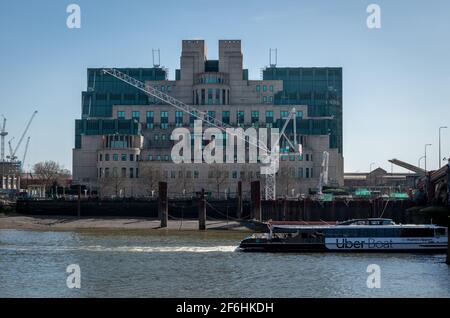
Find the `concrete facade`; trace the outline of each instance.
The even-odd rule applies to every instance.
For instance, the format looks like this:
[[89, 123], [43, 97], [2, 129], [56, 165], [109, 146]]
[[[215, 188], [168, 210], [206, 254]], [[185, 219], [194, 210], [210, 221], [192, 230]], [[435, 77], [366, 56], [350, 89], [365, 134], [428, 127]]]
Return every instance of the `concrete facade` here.
[[[188, 164], [176, 164], [172, 162], [170, 154], [175, 141], [171, 140], [171, 132], [178, 127], [184, 127], [193, 132], [193, 118], [189, 115], [149, 97], [149, 105], [130, 105], [122, 103], [112, 105], [112, 119], [117, 121], [132, 120], [139, 125], [139, 134], [123, 134], [81, 135], [81, 147], [73, 149], [73, 172], [74, 182], [78, 182], [98, 191], [100, 196], [114, 196], [135, 197], [156, 195], [158, 181], [168, 181], [169, 196], [190, 195], [204, 188], [217, 198], [235, 194], [238, 180], [242, 180], [244, 196], [249, 196], [250, 181], [261, 180], [264, 190], [264, 177], [259, 174], [260, 163]], [[146, 83], [234, 127], [250, 128], [279, 127], [287, 113], [295, 106], [298, 123], [309, 118], [307, 105], [274, 105], [274, 95], [283, 89], [283, 80], [246, 80], [240, 40], [219, 40], [219, 61], [208, 61], [206, 46], [204, 40], [183, 40], [179, 74], [174, 81], [166, 80], [146, 81]], [[277, 186], [277, 196], [296, 196], [316, 189], [321, 169], [323, 151], [329, 152], [329, 183], [336, 186], [343, 186], [343, 156], [337, 149], [330, 148], [329, 135], [307, 135], [297, 134], [298, 141], [303, 147], [303, 156], [298, 156], [287, 153], [281, 157]]]

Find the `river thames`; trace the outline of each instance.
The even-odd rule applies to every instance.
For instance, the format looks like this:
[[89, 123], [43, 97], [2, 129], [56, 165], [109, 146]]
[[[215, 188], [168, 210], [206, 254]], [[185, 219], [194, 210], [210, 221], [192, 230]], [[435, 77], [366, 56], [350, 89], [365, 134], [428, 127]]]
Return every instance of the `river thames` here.
[[[450, 297], [450, 266], [445, 264], [445, 255], [384, 254], [286, 254], [246, 253], [235, 250], [239, 242], [247, 233], [232, 233], [225, 231], [192, 232], [140, 231], [111, 231], [51, 232], [0, 230], [0, 297], [228, 297]], [[81, 288], [68, 289], [66, 268], [72, 264], [79, 265], [81, 273]], [[378, 264], [381, 270], [381, 288], [367, 288], [367, 279], [370, 274], [365, 271], [370, 264]]]

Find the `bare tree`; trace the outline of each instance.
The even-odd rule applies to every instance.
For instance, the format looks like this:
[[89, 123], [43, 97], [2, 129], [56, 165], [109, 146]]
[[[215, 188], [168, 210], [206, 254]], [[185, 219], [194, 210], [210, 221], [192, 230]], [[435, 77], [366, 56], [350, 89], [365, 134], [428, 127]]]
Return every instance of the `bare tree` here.
[[295, 185], [295, 172], [294, 168], [286, 166], [282, 167], [281, 166], [277, 175], [277, 183], [281, 184], [281, 185], [284, 190], [286, 196], [290, 196], [290, 191]]
[[179, 172], [181, 179], [183, 190], [187, 191], [185, 192], [187, 193], [191, 193], [194, 191], [193, 186], [193, 178], [192, 171], [189, 170], [185, 167], [187, 166], [183, 164], [180, 169]]
[[212, 164], [214, 165], [210, 165], [209, 172], [215, 184], [217, 192], [217, 196], [220, 197], [220, 188], [222, 184], [226, 183], [229, 177], [229, 171], [220, 168], [219, 164]]
[[150, 166], [143, 167], [141, 170], [139, 178], [140, 182], [141, 186], [142, 184], [143, 189], [147, 196], [150, 196], [155, 193], [158, 189], [158, 182], [159, 182], [163, 180], [162, 176], [161, 171], [154, 166], [152, 165], [148, 165]]
[[108, 194], [112, 194], [113, 195], [117, 198], [123, 196], [122, 190], [124, 189], [124, 185], [126, 178], [126, 177], [121, 176], [116, 173], [116, 174], [112, 173], [114, 174], [100, 178], [99, 183], [99, 188], [101, 196], [104, 197]]
[[36, 163], [33, 167], [33, 176], [39, 179], [46, 187], [50, 187], [56, 184], [62, 184], [69, 179], [71, 174], [69, 170], [63, 168], [63, 166], [58, 163], [54, 161], [47, 161], [43, 162]]

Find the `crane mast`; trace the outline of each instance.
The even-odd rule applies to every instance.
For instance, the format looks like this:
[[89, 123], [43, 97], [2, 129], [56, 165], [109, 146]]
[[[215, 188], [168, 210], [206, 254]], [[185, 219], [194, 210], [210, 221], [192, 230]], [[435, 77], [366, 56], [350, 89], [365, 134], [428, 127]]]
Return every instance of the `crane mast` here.
[[31, 138], [30, 135], [27, 139], [23, 155], [21, 165], [23, 171], [24, 167], [26, 157], [28, 150], [30, 139]]
[[[228, 128], [234, 128], [211, 116], [206, 112], [201, 111], [192, 106], [186, 104], [165, 93], [146, 84], [128, 75], [117, 70], [117, 69], [106, 68], [102, 71], [142, 91], [147, 94], [156, 98], [200, 120], [205, 121], [208, 125], [224, 131]], [[264, 162], [270, 164], [266, 167], [266, 174], [265, 197], [268, 200], [275, 200], [276, 196], [276, 174], [279, 164], [279, 143], [282, 137], [286, 138], [290, 146], [294, 149], [296, 149], [284, 133], [290, 119], [294, 118], [294, 143], [297, 143], [296, 137], [295, 114], [295, 107], [290, 112], [288, 117], [276, 141], [270, 150], [258, 143], [253, 143], [249, 138], [248, 140], [243, 136], [236, 135], [245, 141], [263, 151], [263, 153], [267, 154]], [[301, 155], [301, 145], [299, 145], [299, 151]]]
[[3, 123], [2, 127], [0, 131], [1, 143], [1, 153], [0, 158], [1, 162], [4, 162], [5, 160], [5, 138], [8, 134], [6, 131], [6, 119], [2, 114], [3, 119]]

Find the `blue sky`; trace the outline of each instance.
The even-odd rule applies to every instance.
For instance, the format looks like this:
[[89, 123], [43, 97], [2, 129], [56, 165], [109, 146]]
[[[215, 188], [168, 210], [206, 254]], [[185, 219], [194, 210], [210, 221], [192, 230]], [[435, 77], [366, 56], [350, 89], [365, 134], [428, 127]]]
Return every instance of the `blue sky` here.
[[[450, 124], [450, 1], [442, 0], [425, 1], [399, 0], [394, 1], [332, 0], [287, 1], [243, 0], [214, 1], [210, 0], [121, 1], [117, 0], [44, 0], [40, 1], [0, 0], [0, 113], [8, 118], [7, 131], [18, 139], [34, 109], [40, 111], [30, 129], [31, 140], [26, 166], [47, 159], [58, 161], [71, 170], [74, 140], [74, 120], [81, 116], [81, 91], [86, 89], [86, 67], [150, 67], [152, 63], [152, 48], [161, 48], [161, 64], [169, 68], [171, 79], [178, 67], [182, 39], [202, 38], [208, 42], [209, 59], [217, 58], [217, 40], [222, 39], [242, 39], [245, 66], [253, 79], [260, 79], [260, 69], [267, 65], [269, 48], [278, 48], [278, 66], [341, 66], [344, 73], [344, 154], [346, 171], [368, 171], [371, 162], [390, 171], [391, 166], [386, 160], [397, 158], [416, 164], [419, 157], [423, 155], [425, 142], [434, 144], [429, 150], [428, 169], [436, 168], [438, 164], [438, 127]], [[372, 2], [381, 6], [382, 29], [368, 29], [366, 25], [366, 7]], [[66, 25], [66, 8], [71, 2], [80, 5], [82, 17], [81, 29], [68, 29]], [[450, 155], [450, 128], [443, 131], [442, 156]], [[25, 139], [18, 153], [21, 158]]]

